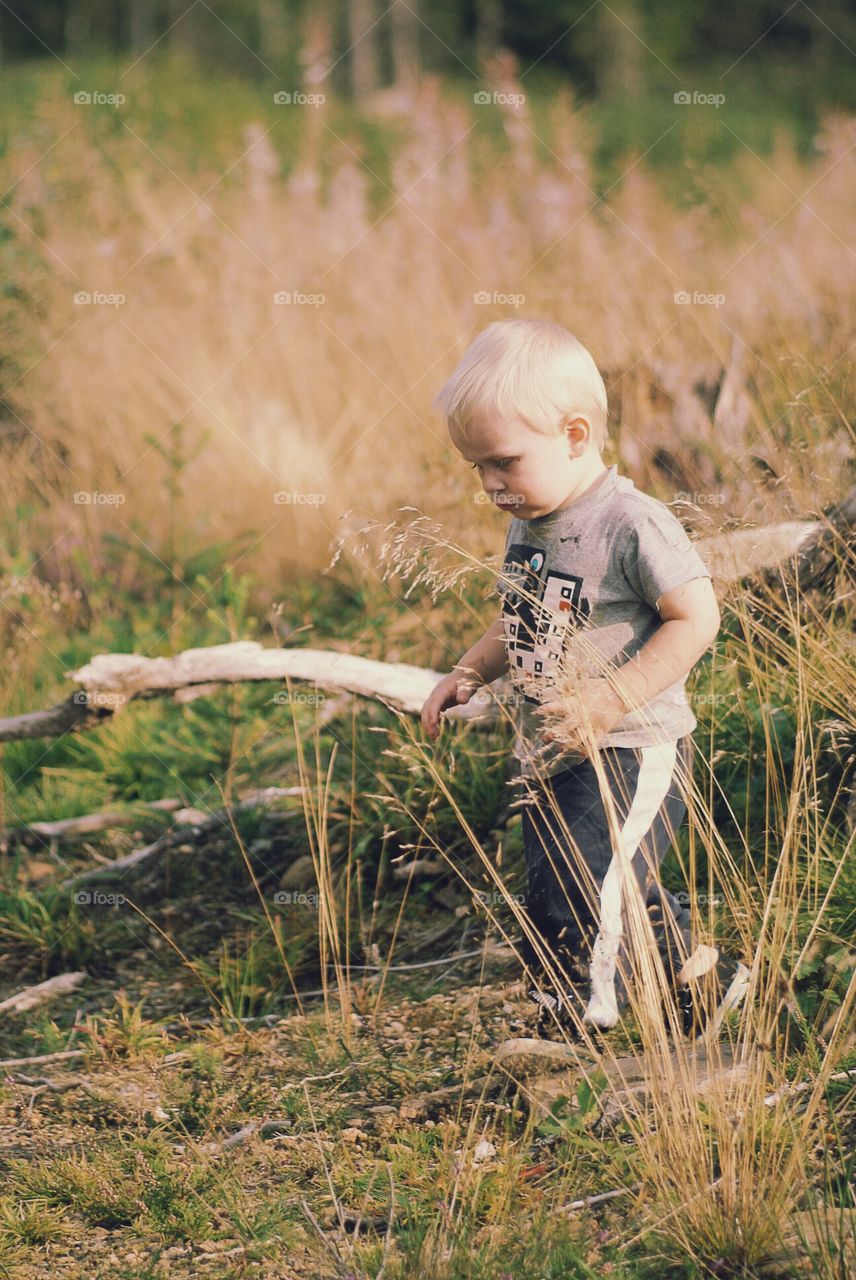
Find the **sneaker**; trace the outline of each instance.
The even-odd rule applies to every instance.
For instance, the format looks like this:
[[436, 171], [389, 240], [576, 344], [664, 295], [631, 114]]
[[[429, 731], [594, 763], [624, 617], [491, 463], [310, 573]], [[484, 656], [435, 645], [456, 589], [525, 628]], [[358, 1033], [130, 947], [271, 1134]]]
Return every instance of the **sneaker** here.
[[[579, 994], [572, 988], [568, 996], [534, 988], [529, 990], [528, 997], [537, 1007], [534, 1032], [537, 1037], [550, 1040], [571, 1039], [583, 1039], [578, 1026], [586, 1007]], [[597, 1034], [598, 1028], [588, 1027], [590, 1034]], [[572, 1010], [576, 1010], [576, 1020]]]
[[692, 1038], [703, 1035], [710, 1036], [717, 1034], [727, 1013], [741, 1004], [747, 992], [751, 975], [750, 969], [738, 959], [726, 955], [715, 948], [700, 945], [682, 968], [675, 993], [681, 1027], [685, 1036]]

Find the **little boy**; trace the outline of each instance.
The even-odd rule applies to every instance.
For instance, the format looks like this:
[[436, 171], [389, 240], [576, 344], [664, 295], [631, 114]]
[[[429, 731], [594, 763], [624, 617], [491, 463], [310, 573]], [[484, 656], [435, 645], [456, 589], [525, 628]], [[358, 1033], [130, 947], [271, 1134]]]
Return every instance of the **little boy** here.
[[494, 322], [477, 337], [434, 402], [445, 414], [452, 444], [477, 472], [489, 500], [511, 514], [499, 587], [502, 614], [434, 689], [422, 708], [422, 725], [433, 740], [439, 732], [441, 714], [508, 671], [515, 691], [512, 706], [523, 807], [528, 922], [521, 945], [539, 1034], [612, 1028], [627, 1005], [631, 973], [627, 894], [636, 879], [685, 1033], [714, 1029], [745, 994], [749, 970], [712, 947], [692, 948], [688, 911], [659, 884], [658, 868], [685, 814], [695, 718], [685, 696], [684, 680], [718, 633], [720, 618], [709, 571], [672, 511], [602, 461], [607, 425], [606, 387], [589, 352], [566, 329], [548, 321], [516, 319]]

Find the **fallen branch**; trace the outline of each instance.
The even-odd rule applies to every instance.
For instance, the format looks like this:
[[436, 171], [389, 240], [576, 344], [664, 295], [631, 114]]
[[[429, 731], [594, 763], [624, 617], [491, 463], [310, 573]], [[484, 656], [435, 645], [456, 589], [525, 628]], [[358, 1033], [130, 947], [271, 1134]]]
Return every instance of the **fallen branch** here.
[[74, 972], [59, 975], [33, 986], [22, 990], [0, 1003], [0, 1013], [22, 1013], [56, 997], [68, 994], [76, 989], [87, 977], [86, 972]]
[[188, 820], [183, 816], [195, 812], [182, 807], [182, 801], [177, 798], [169, 798], [145, 803], [123, 810], [106, 811], [53, 821], [35, 822], [16, 827], [8, 827], [0, 831], [0, 843], [32, 833], [47, 839], [72, 839], [116, 827], [132, 825], [139, 822], [147, 810], [158, 812], [175, 813], [177, 821]]
[[[839, 565], [846, 564], [846, 558], [841, 556], [841, 548], [848, 550], [851, 556], [856, 552], [856, 486], [843, 501], [830, 508], [811, 536], [801, 543], [793, 555], [776, 569], [765, 567], [758, 577], [770, 588], [781, 590], [783, 578], [786, 583], [798, 584], [801, 592], [828, 585], [834, 577]], [[850, 572], [851, 578], [855, 576], [852, 566]]]
[[25, 1066], [43, 1065], [76, 1059], [84, 1056], [86, 1052], [82, 1049], [76, 1049], [57, 1052], [41, 1055], [0, 1060], [0, 1069], [12, 1069]]
[[[232, 683], [294, 680], [378, 700], [407, 713], [417, 714], [442, 673], [403, 663], [387, 663], [337, 651], [306, 649], [265, 648], [254, 640], [233, 643], [193, 649], [168, 657], [150, 658], [136, 654], [99, 654], [78, 670], [64, 674], [80, 686], [67, 700], [51, 708], [0, 720], [0, 741], [55, 736], [89, 727], [95, 722], [122, 711], [134, 698], [169, 694], [182, 703]], [[775, 565], [801, 551], [813, 565], [819, 552], [809, 550], [826, 527], [819, 522], [793, 521], [762, 529], [733, 531], [697, 541], [696, 546], [715, 577], [724, 581], [740, 580], [766, 566]], [[500, 708], [489, 689], [481, 689], [465, 705], [452, 707], [444, 714], [454, 720], [472, 721], [484, 727], [497, 723]], [[856, 498], [853, 494], [829, 515], [841, 522], [853, 521]], [[346, 704], [333, 699], [334, 707], [319, 713], [323, 722]], [[496, 693], [508, 680], [493, 682]]]
[[293, 1129], [293, 1122], [285, 1118], [278, 1120], [274, 1119], [261, 1121], [253, 1121], [220, 1143], [222, 1149], [230, 1149], [256, 1135], [264, 1137], [272, 1134], [276, 1134]]
[[489, 1096], [503, 1088], [507, 1082], [504, 1078], [498, 1079], [492, 1075], [484, 1075], [467, 1082], [455, 1083], [427, 1093], [404, 1098], [399, 1105], [399, 1115], [405, 1120], [419, 1120], [427, 1118], [458, 1098], [469, 1099], [484, 1093]]
[[408, 712], [418, 712], [441, 674], [403, 663], [385, 663], [346, 653], [328, 650], [265, 648], [253, 640], [187, 650], [171, 657], [149, 658], [134, 654], [101, 654], [77, 671], [65, 673], [81, 687], [90, 702], [117, 710], [140, 694], [170, 693], [199, 683], [297, 680], [383, 700]]
[[624, 1187], [576, 1200], [566, 1205], [559, 1206], [557, 1212], [562, 1213], [576, 1211], [609, 1201], [623, 1195], [639, 1193], [640, 1187]]
[[[787, 1084], [764, 1098], [764, 1105], [773, 1106], [786, 1099], [814, 1089], [816, 1085], [816, 1081], [804, 1081], [797, 1084]], [[856, 1078], [856, 1069], [850, 1069], [834, 1073], [829, 1076], [827, 1082], [840, 1082]]]
[[[197, 821], [198, 811], [194, 810], [184, 811], [196, 816], [191, 823], [173, 827], [152, 843], [111, 862], [89, 869], [62, 882], [61, 888], [71, 888], [98, 880], [109, 880], [120, 876], [185, 841], [189, 833], [198, 836], [207, 831], [222, 827], [232, 830], [228, 810], [222, 809]], [[281, 799], [304, 794], [304, 788], [298, 787], [283, 788], [270, 787], [248, 793], [230, 809], [233, 814], [276, 803]]]

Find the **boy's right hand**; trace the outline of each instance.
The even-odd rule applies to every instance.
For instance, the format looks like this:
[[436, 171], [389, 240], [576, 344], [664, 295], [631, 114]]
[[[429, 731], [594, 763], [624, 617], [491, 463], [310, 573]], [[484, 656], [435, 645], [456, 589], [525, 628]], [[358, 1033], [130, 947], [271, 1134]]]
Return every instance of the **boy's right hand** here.
[[474, 678], [460, 674], [453, 673], [444, 677], [437, 684], [422, 707], [421, 722], [424, 730], [432, 740], [437, 738], [440, 728], [440, 716], [442, 712], [453, 706], [466, 704], [480, 686]]

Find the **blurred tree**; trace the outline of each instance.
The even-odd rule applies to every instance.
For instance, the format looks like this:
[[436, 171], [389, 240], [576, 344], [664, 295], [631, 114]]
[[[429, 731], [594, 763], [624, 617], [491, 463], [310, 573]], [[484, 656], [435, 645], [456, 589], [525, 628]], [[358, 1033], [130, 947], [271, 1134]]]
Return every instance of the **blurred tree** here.
[[645, 68], [646, 42], [644, 38], [644, 18], [643, 7], [638, 0], [612, 0], [612, 4], [600, 6], [597, 13], [598, 31], [598, 58], [597, 87], [600, 95], [612, 101], [639, 100], [645, 91]]
[[290, 19], [293, 15], [289, 13], [285, 0], [258, 0], [257, 20], [258, 28], [258, 53], [262, 60], [279, 75], [288, 61], [290, 49]]
[[476, 0], [475, 7], [476, 30], [475, 35], [476, 56], [479, 63], [482, 64], [496, 55], [502, 35], [503, 15], [502, 0]]
[[190, 6], [186, 0], [168, 0], [168, 12], [169, 38], [175, 47], [186, 53], [193, 54], [201, 49], [202, 29], [200, 7], [194, 4]]
[[414, 86], [419, 76], [419, 21], [416, 11], [418, 0], [393, 0], [391, 13], [392, 23], [392, 51], [394, 80], [396, 85], [409, 88]]
[[374, 0], [349, 0], [349, 15], [350, 43], [349, 55], [352, 91], [356, 99], [365, 99], [379, 87], [379, 29]]
[[131, 52], [139, 56], [143, 54], [152, 47], [158, 36], [158, 25], [156, 7], [152, 0], [130, 0], [128, 18], [128, 36]]

